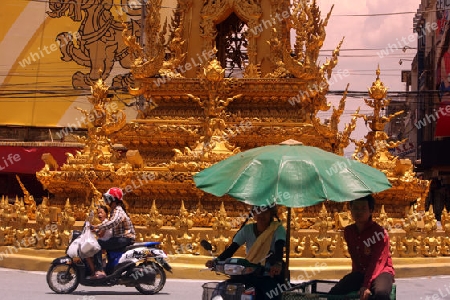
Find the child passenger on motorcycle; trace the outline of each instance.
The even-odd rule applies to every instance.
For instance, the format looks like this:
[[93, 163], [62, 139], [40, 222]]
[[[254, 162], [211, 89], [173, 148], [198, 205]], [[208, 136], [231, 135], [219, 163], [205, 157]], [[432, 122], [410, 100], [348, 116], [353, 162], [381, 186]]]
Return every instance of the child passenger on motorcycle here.
[[[104, 205], [100, 205], [97, 210], [97, 214], [98, 218], [102, 224], [108, 221], [108, 208]], [[109, 239], [112, 235], [112, 230], [110, 229], [106, 229], [108, 230], [97, 231], [97, 236], [99, 240], [105, 240]], [[89, 266], [90, 271], [94, 274], [95, 270], [93, 257], [89, 257], [85, 259], [87, 260], [86, 261]], [[102, 262], [103, 268], [105, 265], [105, 258], [104, 256], [106, 251], [102, 249]]]
[[[106, 206], [102, 205], [100, 205], [97, 210], [97, 214], [99, 219], [102, 225], [108, 221], [108, 209]], [[97, 235], [99, 240], [107, 240], [112, 237], [112, 230], [110, 229], [107, 229], [99, 231], [98, 230]]]
[[[281, 299], [281, 292], [279, 288], [284, 281], [284, 274], [283, 251], [286, 241], [286, 232], [278, 218], [277, 213], [277, 206], [274, 204], [269, 206], [253, 206], [252, 213], [255, 223], [247, 224], [240, 229], [233, 238], [232, 244], [217, 257], [217, 260], [224, 260], [233, 256], [236, 251], [244, 244], [246, 245], [246, 259], [255, 264], [261, 263], [265, 265], [266, 270], [264, 276], [260, 277], [254, 276], [248, 276], [245, 283], [253, 285], [256, 291], [256, 299]], [[212, 267], [214, 263], [212, 259], [206, 262], [206, 267]], [[272, 254], [266, 259], [264, 258], [270, 253]]]
[[[108, 251], [112, 250], [121, 251], [127, 246], [133, 244], [135, 240], [135, 230], [130, 218], [126, 212], [123, 201], [123, 194], [120, 188], [112, 187], [103, 196], [105, 203], [110, 206], [111, 210], [110, 219], [100, 225], [92, 226], [92, 230], [99, 232], [110, 229], [112, 230], [112, 237], [106, 240], [99, 239], [98, 241], [102, 249]], [[95, 269], [95, 275], [91, 278], [96, 279], [104, 278], [106, 275], [103, 269], [102, 260], [102, 251], [100, 251], [94, 255]]]

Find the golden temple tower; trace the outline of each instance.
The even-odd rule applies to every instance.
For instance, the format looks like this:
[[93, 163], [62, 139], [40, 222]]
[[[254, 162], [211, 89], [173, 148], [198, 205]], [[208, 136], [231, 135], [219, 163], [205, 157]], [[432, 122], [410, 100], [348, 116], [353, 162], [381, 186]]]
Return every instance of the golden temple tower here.
[[[83, 111], [87, 115], [103, 116], [89, 123], [88, 139], [81, 140], [87, 146], [75, 155], [69, 155], [64, 166], [48, 167], [37, 173], [38, 179], [54, 196], [50, 204], [62, 208], [68, 197], [77, 207], [74, 211], [75, 216], [84, 216], [82, 208], [96, 203], [99, 194], [114, 185], [122, 188], [140, 239], [150, 236], [161, 241], [168, 252], [199, 254], [199, 239], [207, 237], [215, 241], [215, 247], [222, 249], [231, 238], [246, 212], [245, 205], [226, 197], [220, 199], [196, 189], [192, 179], [193, 174], [229, 156], [244, 150], [292, 139], [342, 155], [348, 145], [358, 117], [366, 118], [372, 129], [363, 141], [356, 141], [357, 147], [355, 158], [386, 172], [394, 188], [376, 196], [381, 206], [375, 214], [391, 225], [399, 239], [393, 247], [398, 255], [428, 253], [409, 249], [421, 245], [420, 230], [425, 227], [417, 223], [417, 207], [409, 209], [412, 202], [422, 203], [427, 192], [428, 182], [417, 180], [409, 162], [392, 157], [387, 151], [390, 146], [382, 126], [392, 118], [380, 115], [380, 109], [388, 104], [386, 93], [378, 74], [365, 102], [375, 110], [373, 116], [359, 115], [358, 110], [342, 132], [337, 128], [345, 107], [346, 91], [342, 97], [338, 107], [334, 108], [329, 122], [323, 123], [317, 116], [318, 112], [330, 109], [326, 96], [343, 40], [323, 63], [318, 63], [319, 53], [326, 36], [325, 30], [331, 11], [322, 19], [320, 10], [315, 1], [299, 0], [294, 1], [220, 0], [178, 0], [171, 19], [161, 20], [161, 10], [164, 4], [161, 0], [150, 0], [146, 2], [143, 38], [140, 42], [124, 22], [123, 38], [130, 52], [131, 68], [134, 80], [129, 92], [139, 99], [139, 113], [137, 119], [125, 121], [120, 109], [109, 99], [108, 88], [101, 79], [92, 87], [92, 111]], [[351, 221], [344, 204], [328, 203], [323, 206], [316, 206], [294, 211], [296, 232], [291, 236], [292, 257], [344, 257], [348, 254], [339, 231]], [[220, 229], [219, 235], [215, 236], [214, 226]]]

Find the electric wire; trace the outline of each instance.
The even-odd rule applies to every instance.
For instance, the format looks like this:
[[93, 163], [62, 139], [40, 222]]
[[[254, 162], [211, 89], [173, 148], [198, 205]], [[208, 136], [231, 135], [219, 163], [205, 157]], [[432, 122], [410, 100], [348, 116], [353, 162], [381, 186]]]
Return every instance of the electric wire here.
[[[90, 96], [90, 92], [69, 91], [65, 89], [68, 87], [61, 86], [59, 90], [56, 86], [52, 86], [52, 90], [10, 90], [15, 86], [19, 87], [21, 85], [17, 84], [18, 85], [4, 85], [1, 87], [7, 91], [0, 91], [0, 98], [6, 97], [32, 99], [49, 97], [53, 98], [64, 97]], [[65, 70], [54, 69], [56, 70], [51, 73], [61, 72], [62, 74], [55, 75], [45, 74], [14, 74], [0, 75], [0, 76], [23, 77], [29, 77], [42, 79], [46, 78], [50, 79], [60, 77], [65, 75], [70, 76], [70, 72], [66, 72], [71, 69], [64, 68]], [[349, 17], [371, 17], [407, 14], [417, 13], [418, 12], [406, 11], [402, 12], [378, 13], [374, 14], [334, 14], [331, 16], [342, 17], [342, 16]], [[353, 49], [340, 49], [340, 51], [375, 51], [388, 50], [385, 48], [357, 48]], [[349, 75], [366, 76], [374, 76], [373, 71], [367, 69], [367, 72], [373, 72], [370, 74], [364, 74], [365, 70], [355, 70], [349, 70]], [[339, 58], [354, 58], [375, 57], [378, 56], [369, 54], [365, 55], [358, 55], [340, 55]], [[383, 77], [399, 77], [398, 74], [387, 74], [388, 70], [383, 70]], [[35, 2], [48, 3], [51, 1], [45, 0], [26, 0], [30, 2]], [[33, 84], [51, 84], [56, 82], [43, 81], [41, 82], [36, 82]], [[389, 54], [393, 58], [397, 58], [398, 54]], [[175, 7], [164, 6], [161, 8], [170, 8], [175, 9]], [[51, 64], [53, 63], [39, 62], [39, 64]], [[126, 6], [126, 4], [118, 4], [115, 6]], [[78, 70], [76, 67], [72, 67], [74, 71]], [[326, 50], [321, 50], [321, 52], [334, 50]], [[95, 5], [102, 5], [100, 2]], [[403, 59], [407, 60], [408, 58]]]

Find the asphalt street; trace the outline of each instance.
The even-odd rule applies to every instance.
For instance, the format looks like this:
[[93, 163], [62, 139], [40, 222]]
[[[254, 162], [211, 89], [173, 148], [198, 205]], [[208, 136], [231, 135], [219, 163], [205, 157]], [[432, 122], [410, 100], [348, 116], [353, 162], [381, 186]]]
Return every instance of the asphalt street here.
[[[59, 295], [52, 292], [47, 285], [46, 281], [45, 272], [36, 272], [24, 271], [0, 268], [0, 300], [12, 300], [31, 299], [36, 300], [67, 299], [86, 300], [127, 299], [149, 299], [180, 300], [201, 299], [203, 280], [188, 280], [168, 279], [166, 284], [162, 291], [156, 295], [146, 296], [141, 294], [131, 287], [118, 286], [106, 288], [97, 288], [79, 286], [73, 294], [65, 295]], [[422, 300], [450, 300], [450, 275], [446, 276], [416, 277], [418, 278], [401, 278], [396, 280], [398, 300], [411, 300], [415, 299]]]

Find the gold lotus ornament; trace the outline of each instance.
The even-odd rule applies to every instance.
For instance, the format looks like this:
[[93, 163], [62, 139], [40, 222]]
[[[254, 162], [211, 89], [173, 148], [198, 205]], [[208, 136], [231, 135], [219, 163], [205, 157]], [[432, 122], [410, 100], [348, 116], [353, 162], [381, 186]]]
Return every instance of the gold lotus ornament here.
[[217, 59], [215, 59], [210, 62], [206, 68], [204, 68], [204, 74], [208, 81], [215, 82], [219, 82], [223, 80], [224, 79], [225, 69], [223, 69]]

